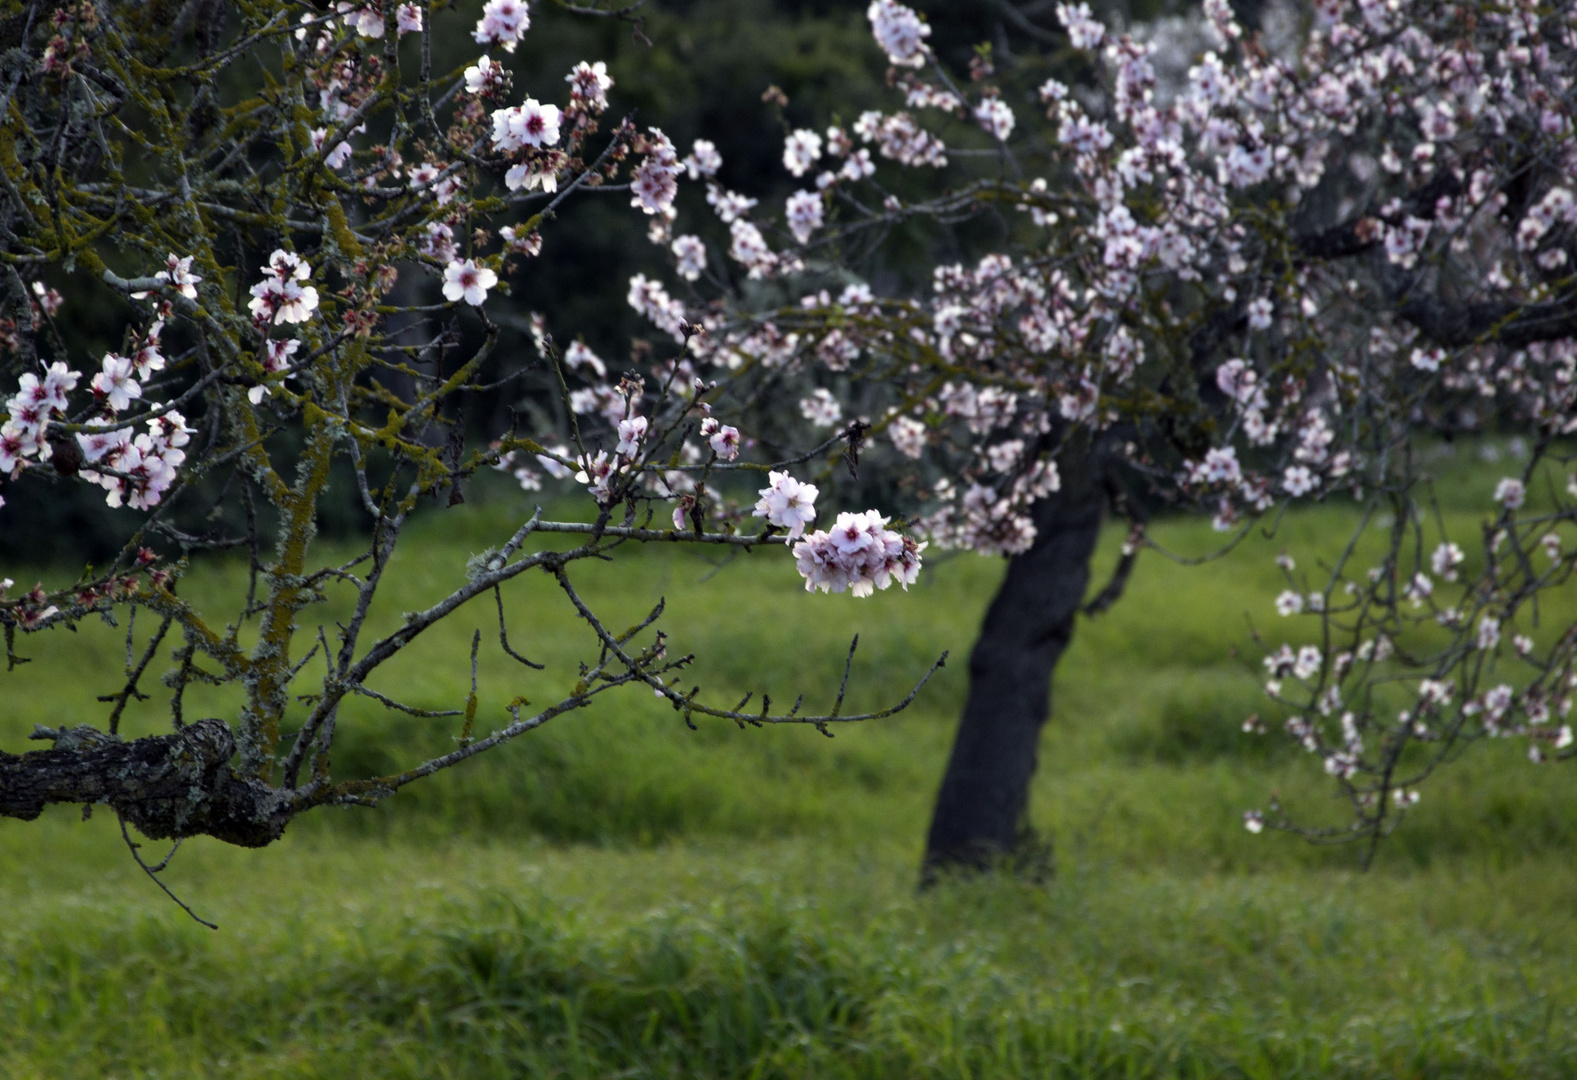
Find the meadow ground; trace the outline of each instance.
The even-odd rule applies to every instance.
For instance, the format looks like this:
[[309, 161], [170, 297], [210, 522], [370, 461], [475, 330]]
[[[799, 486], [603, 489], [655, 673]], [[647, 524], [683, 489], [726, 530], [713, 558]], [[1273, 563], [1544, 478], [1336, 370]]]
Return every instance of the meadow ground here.
[[[1338, 547], [1352, 513], [1334, 506], [1301, 512], [1224, 560], [1188, 568], [1145, 554], [1119, 607], [1081, 625], [1059, 676], [1034, 794], [1033, 819], [1055, 843], [1057, 874], [1043, 885], [988, 878], [914, 892], [920, 844], [963, 690], [966, 652], [1002, 565], [973, 557], [931, 560], [916, 590], [864, 600], [806, 595], [783, 555], [764, 551], [717, 568], [684, 553], [651, 551], [583, 572], [579, 585], [616, 626], [666, 595], [672, 646], [700, 654], [693, 680], [730, 705], [746, 690], [830, 700], [851, 634], [861, 634], [850, 691], [860, 705], [894, 700], [944, 647], [955, 657], [908, 713], [824, 738], [811, 729], [747, 730], [710, 722], [694, 732], [647, 694], [632, 693], [554, 723], [471, 765], [407, 791], [378, 810], [331, 811], [295, 824], [283, 842], [258, 852], [198, 841], [183, 848], [168, 875], [175, 889], [222, 930], [205, 931], [164, 900], [129, 860], [111, 817], [59, 811], [33, 823], [0, 822], [0, 1077], [364, 1077], [1536, 1077], [1577, 1075], [1577, 789], [1570, 768], [1534, 767], [1510, 744], [1482, 745], [1424, 789], [1422, 802], [1363, 874], [1356, 850], [1245, 832], [1240, 814], [1272, 793], [1311, 822], [1340, 813], [1318, 764], [1272, 736], [1243, 735], [1242, 718], [1263, 708], [1251, 625], [1275, 645], [1310, 628], [1275, 616], [1276, 550]], [[124, 639], [97, 627], [22, 646], [37, 660], [3, 677], [0, 744], [16, 752], [33, 723], [101, 722], [103, 685], [82, 673], [120, 670]], [[571, 678], [590, 636], [540, 580], [515, 599], [515, 644], [549, 669], [523, 675], [483, 656], [480, 725], [499, 724], [516, 694], [544, 701]], [[403, 550], [389, 620], [462, 577], [465, 558], [506, 536], [519, 502], [472, 500], [483, 505], [430, 515]], [[466, 697], [471, 631], [490, 636], [491, 610], [464, 611], [375, 685], [423, 707], [452, 708]], [[369, 701], [348, 713], [339, 767], [372, 774], [452, 743], [452, 722], [391, 716]], [[1498, 471], [1478, 466], [1442, 485], [1443, 521], [1469, 539]], [[245, 588], [235, 568], [196, 572], [182, 589], [198, 600]], [[1216, 539], [1204, 525], [1178, 520], [1156, 530], [1168, 546], [1202, 552]], [[1546, 628], [1577, 618], [1577, 596], [1544, 611]], [[215, 694], [188, 713], [225, 715], [234, 704]], [[131, 719], [134, 734], [159, 723], [153, 707]]]

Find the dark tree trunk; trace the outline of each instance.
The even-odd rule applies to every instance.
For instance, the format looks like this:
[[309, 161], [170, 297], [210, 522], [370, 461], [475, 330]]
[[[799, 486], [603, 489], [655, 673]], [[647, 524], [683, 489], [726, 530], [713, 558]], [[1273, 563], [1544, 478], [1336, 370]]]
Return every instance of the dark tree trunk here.
[[940, 869], [980, 870], [1004, 861], [1023, 860], [1036, 869], [1049, 869], [1049, 851], [1034, 841], [1025, 824], [1029, 788], [1037, 763], [1038, 740], [1049, 710], [1051, 673], [1070, 641], [1089, 578], [1091, 558], [1099, 533], [1107, 497], [1097, 467], [1087, 455], [1064, 455], [1061, 490], [1037, 504], [1033, 514], [1038, 533], [1031, 550], [1012, 557], [1004, 580], [986, 615], [970, 659], [968, 698], [933, 813], [921, 881], [930, 883]]
[[262, 847], [280, 838], [294, 811], [282, 795], [259, 781], [239, 779], [228, 766], [235, 749], [233, 734], [222, 721], [205, 718], [172, 734], [125, 741], [85, 726], [73, 729], [39, 730], [33, 737], [54, 741], [54, 748], [17, 755], [0, 752], [0, 816], [34, 820], [49, 803], [107, 804], [148, 838], [160, 839], [207, 835], [241, 846]]

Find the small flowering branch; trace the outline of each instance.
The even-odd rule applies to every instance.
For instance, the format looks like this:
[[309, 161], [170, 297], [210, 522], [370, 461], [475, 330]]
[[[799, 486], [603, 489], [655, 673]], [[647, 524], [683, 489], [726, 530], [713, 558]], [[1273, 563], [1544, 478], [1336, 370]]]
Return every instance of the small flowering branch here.
[[656, 648], [632, 657], [624, 647], [636, 634], [650, 624], [660, 612], [660, 606], [647, 621], [623, 636], [612, 635], [579, 596], [561, 567], [555, 573], [561, 587], [582, 617], [596, 632], [606, 654], [618, 660], [630, 676], [645, 682], [683, 714], [688, 725], [695, 714], [755, 725], [796, 723], [812, 725], [826, 733], [826, 725], [837, 722], [850, 723], [889, 717], [905, 709], [937, 670], [944, 666], [948, 653], [944, 652], [901, 701], [885, 709], [848, 716], [839, 715], [846, 692], [857, 636], [851, 645], [838, 695], [832, 709], [827, 714], [799, 715], [799, 701], [788, 713], [770, 714], [770, 698], [764, 696], [760, 714], [746, 714], [734, 709], [719, 709], [702, 704], [697, 699], [699, 686], [683, 694], [664, 683], [660, 673], [684, 666], [691, 657], [683, 657], [656, 671], [651, 669], [652, 661], [663, 659], [665, 652], [660, 643]]

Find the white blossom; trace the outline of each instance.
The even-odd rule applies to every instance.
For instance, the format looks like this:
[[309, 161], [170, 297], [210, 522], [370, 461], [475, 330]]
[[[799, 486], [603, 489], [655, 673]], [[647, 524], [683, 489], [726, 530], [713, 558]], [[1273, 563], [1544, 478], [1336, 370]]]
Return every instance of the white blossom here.
[[474, 30], [473, 39], [480, 45], [500, 44], [507, 52], [513, 53], [518, 41], [529, 28], [530, 20], [526, 3], [522, 0], [488, 0], [483, 9], [483, 13]]
[[473, 306], [479, 306], [485, 302], [488, 291], [498, 284], [496, 272], [477, 264], [472, 258], [459, 262], [452, 262], [445, 269], [443, 291], [444, 298], [452, 302], [462, 301]]
[[765, 516], [769, 524], [788, 530], [785, 540], [793, 540], [803, 535], [805, 527], [815, 520], [814, 502], [819, 492], [815, 485], [802, 483], [786, 472], [770, 471], [769, 486], [758, 491], [760, 497], [753, 510], [754, 516]]
[[814, 231], [823, 225], [823, 206], [821, 196], [814, 192], [801, 190], [791, 195], [787, 202], [787, 221], [797, 241], [802, 245], [808, 242]]
[[808, 397], [800, 400], [800, 410], [802, 415], [813, 424], [819, 427], [829, 427], [837, 424], [842, 418], [841, 405], [826, 388], [818, 388]]
[[822, 155], [822, 140], [820, 135], [809, 129], [797, 129], [786, 138], [782, 159], [785, 168], [795, 177], [802, 177]]
[[872, 0], [866, 13], [876, 39], [887, 54], [889, 61], [894, 65], [918, 67], [922, 65], [927, 51], [924, 39], [930, 35], [931, 29], [913, 10], [892, 0]]

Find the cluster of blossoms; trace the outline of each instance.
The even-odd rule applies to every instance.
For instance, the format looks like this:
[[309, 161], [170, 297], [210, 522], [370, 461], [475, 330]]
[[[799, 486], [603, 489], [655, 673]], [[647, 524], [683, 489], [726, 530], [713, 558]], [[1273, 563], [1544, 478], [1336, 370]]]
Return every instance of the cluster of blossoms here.
[[[155, 317], [144, 331], [134, 332], [127, 351], [106, 353], [88, 384], [94, 401], [71, 426], [75, 445], [69, 455], [61, 455], [60, 442], [72, 435], [50, 436], [50, 424], [64, 420], [70, 409], [70, 395], [83, 376], [62, 361], [53, 361], [42, 375], [23, 373], [17, 393], [7, 401], [7, 418], [0, 428], [0, 468], [14, 478], [30, 463], [54, 462], [55, 471], [96, 483], [105, 490], [108, 506], [145, 510], [158, 506], [179, 478], [192, 432], [181, 411], [146, 400], [149, 380], [167, 367], [160, 337], [173, 311], [171, 296], [195, 302], [203, 277], [192, 272], [193, 257], [171, 254], [152, 278], [158, 293]], [[311, 267], [295, 254], [277, 249], [263, 269], [263, 280], [250, 289], [253, 325], [265, 330], [277, 323], [303, 323], [318, 307], [318, 291], [307, 283]], [[266, 374], [287, 372], [298, 341], [265, 339], [259, 356]], [[143, 432], [135, 430], [136, 421], [123, 415], [140, 403], [148, 408]], [[247, 392], [254, 405], [270, 391], [260, 383]], [[53, 311], [59, 304], [49, 291], [39, 290]], [[132, 299], [149, 299], [155, 289], [131, 292]]]
[[[143, 397], [143, 382], [166, 365], [160, 350], [161, 317], [137, 338], [129, 356], [107, 352], [90, 384], [95, 405], [75, 435], [76, 448], [55, 461], [56, 471], [76, 474], [105, 488], [108, 505], [147, 509], [157, 506], [178, 478], [191, 432], [180, 412], [166, 408], [147, 419], [145, 433], [136, 434], [130, 421], [118, 421], [116, 415]], [[24, 372], [17, 393], [6, 402], [8, 418], [0, 428], [0, 468], [14, 478], [31, 463], [50, 462], [61, 450], [48, 433], [49, 425], [69, 414], [70, 396], [82, 374], [55, 360], [42, 376]], [[166, 270], [156, 275], [158, 282], [189, 298], [195, 298], [195, 283], [202, 279], [190, 273], [191, 259], [171, 256]]]
[[562, 113], [556, 105], [544, 104], [533, 98], [528, 98], [522, 105], [495, 110], [492, 114], [492, 143], [494, 148], [516, 159], [505, 174], [505, 185], [511, 190], [542, 188], [546, 191], [557, 191], [557, 170], [562, 164], [562, 157], [548, 150], [560, 140]]
[[[361, 36], [375, 39], [383, 37], [385, 30], [384, 4], [378, 2], [366, 3], [356, 3], [339, 0], [336, 9], [346, 27], [354, 30]], [[398, 36], [421, 31], [423, 27], [423, 8], [415, 3], [401, 3], [395, 8], [396, 28]]]
[[[664, 224], [673, 218], [673, 202], [677, 192], [677, 178], [684, 168], [671, 141], [658, 129], [650, 128], [645, 136], [638, 141], [637, 149], [645, 151], [645, 157], [635, 171], [631, 181], [631, 205], [649, 215], [657, 215]], [[659, 227], [652, 235], [660, 242], [666, 239], [666, 227]]]
[[526, 3], [521, 0], [487, 0], [473, 34], [473, 39], [480, 45], [500, 45], [507, 53], [513, 53], [517, 43], [530, 27], [530, 18]]
[[924, 39], [930, 36], [931, 29], [913, 10], [891, 0], [873, 0], [867, 10], [867, 16], [877, 41], [887, 54], [890, 63], [901, 66], [917, 67], [923, 64], [928, 54]]
[[857, 597], [870, 596], [875, 590], [884, 590], [896, 581], [906, 589], [916, 580], [921, 562], [920, 553], [927, 546], [911, 537], [886, 528], [889, 520], [874, 510], [861, 513], [840, 513], [831, 530], [817, 530], [792, 545], [797, 567], [806, 582], [806, 589], [837, 593], [847, 590]]
[[159, 504], [165, 494], [178, 478], [192, 432], [179, 412], [170, 410], [148, 420], [145, 433], [136, 434], [130, 426], [93, 430], [100, 425], [90, 421], [86, 430], [76, 436], [81, 452], [83, 466], [80, 475], [86, 480], [100, 484], [106, 491], [106, 501], [110, 507], [126, 506], [132, 509], [149, 509]]
[[15, 478], [28, 460], [47, 461], [52, 453], [47, 433], [51, 420], [65, 413], [68, 405], [67, 395], [77, 384], [81, 373], [68, 370], [64, 363], [57, 361], [50, 366], [43, 379], [32, 373], [26, 373], [21, 377], [19, 391], [6, 402], [8, 418], [0, 428], [0, 470]]
[[264, 278], [249, 289], [252, 299], [248, 304], [255, 323], [264, 327], [280, 323], [305, 323], [317, 309], [320, 299], [316, 288], [306, 282], [311, 276], [311, 266], [296, 254], [277, 248], [263, 270]]

